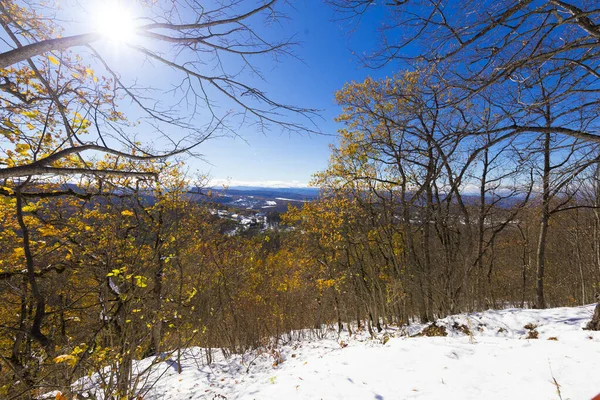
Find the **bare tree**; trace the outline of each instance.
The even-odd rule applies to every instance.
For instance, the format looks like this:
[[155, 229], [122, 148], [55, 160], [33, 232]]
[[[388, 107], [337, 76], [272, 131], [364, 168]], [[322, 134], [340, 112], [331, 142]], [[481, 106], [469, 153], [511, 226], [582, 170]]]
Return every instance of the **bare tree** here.
[[[413, 66], [422, 64], [444, 66], [442, 79], [445, 85], [459, 90], [454, 92], [455, 102], [470, 99], [491, 86], [499, 94], [530, 78], [530, 73], [551, 60], [572, 81], [585, 82], [585, 86], [569, 95], [579, 109], [591, 112], [598, 107], [600, 88], [600, 9], [594, 0], [572, 1], [548, 0], [454, 1], [446, 0], [393, 1], [380, 3], [370, 0], [330, 0], [344, 18], [357, 21], [374, 7], [386, 7], [385, 18], [379, 31], [381, 46], [363, 59], [366, 65], [375, 68], [397, 61]], [[554, 133], [594, 142], [600, 142], [596, 125], [583, 128], [578, 124], [571, 125], [568, 120], [558, 120], [550, 126], [513, 121], [508, 118], [502, 130], [513, 130], [517, 133]]]
[[[0, 46], [0, 111], [3, 115], [0, 125], [1, 131], [20, 133], [12, 137], [13, 144], [22, 141], [34, 149], [35, 138], [32, 131], [54, 129], [53, 134], [60, 139], [48, 150], [0, 170], [0, 178], [15, 178], [37, 175], [91, 174], [148, 177], [153, 173], [136, 173], [134, 164], [184, 153], [198, 155], [197, 146], [209, 138], [222, 134], [237, 135], [241, 127], [253, 126], [263, 132], [273, 128], [295, 131], [318, 130], [311, 120], [316, 111], [278, 102], [250, 83], [264, 78], [254, 61], [270, 56], [276, 60], [284, 56], [293, 56], [291, 49], [294, 44], [289, 39], [271, 40], [267, 29], [286, 17], [278, 11], [281, 2], [270, 0], [254, 6], [238, 1], [223, 1], [210, 10], [195, 2], [141, 2], [131, 40], [119, 44], [145, 71], [138, 80], [127, 77], [118, 61], [106, 56], [105, 36], [95, 32], [61, 36], [70, 27], [56, 10], [43, 2], [32, 0], [17, 2], [11, 0], [0, 3], [0, 26], [5, 35]], [[108, 154], [130, 162], [131, 169], [96, 168], [85, 154]], [[72, 156], [79, 158], [81, 166], [69, 168], [58, 167], [57, 163]], [[14, 114], [29, 113], [28, 128], [20, 126]], [[84, 12], [80, 3], [74, 2], [73, 10]]]

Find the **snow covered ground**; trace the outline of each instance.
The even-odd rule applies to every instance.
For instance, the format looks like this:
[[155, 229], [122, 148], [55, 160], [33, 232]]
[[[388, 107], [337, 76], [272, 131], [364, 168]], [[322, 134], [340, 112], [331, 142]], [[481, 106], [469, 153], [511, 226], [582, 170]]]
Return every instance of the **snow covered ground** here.
[[[592, 317], [592, 305], [574, 308], [558, 308], [539, 311], [514, 309], [457, 315], [440, 320], [437, 325], [446, 328], [448, 337], [413, 336], [423, 330], [424, 325], [413, 325], [408, 328], [388, 328], [372, 340], [365, 331], [351, 335], [344, 331], [340, 336], [332, 332], [319, 339], [306, 339], [283, 345], [274, 350], [224, 358], [220, 356], [210, 365], [204, 365], [204, 349], [192, 348], [184, 351], [181, 374], [177, 373], [175, 358], [155, 363], [146, 380], [148, 388], [141, 391], [144, 400], [173, 399], [376, 399], [526, 399], [589, 400], [600, 393], [600, 332], [583, 331], [582, 327]], [[138, 362], [137, 367], [144, 369], [153, 363], [152, 358]]]

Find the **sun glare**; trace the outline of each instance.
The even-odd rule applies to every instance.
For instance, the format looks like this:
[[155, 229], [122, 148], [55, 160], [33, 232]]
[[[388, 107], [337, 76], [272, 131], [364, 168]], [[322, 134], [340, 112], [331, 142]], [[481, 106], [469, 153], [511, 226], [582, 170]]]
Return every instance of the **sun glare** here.
[[133, 38], [135, 25], [132, 12], [120, 2], [115, 0], [103, 1], [97, 6], [93, 16], [95, 31], [99, 32], [111, 40], [123, 42], [129, 41]]

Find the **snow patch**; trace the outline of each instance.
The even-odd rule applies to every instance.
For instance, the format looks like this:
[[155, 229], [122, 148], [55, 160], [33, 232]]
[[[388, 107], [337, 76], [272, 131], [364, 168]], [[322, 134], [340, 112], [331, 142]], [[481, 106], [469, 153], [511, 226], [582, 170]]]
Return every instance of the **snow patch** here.
[[[600, 384], [594, 372], [600, 370], [600, 332], [583, 331], [582, 327], [591, 318], [594, 305], [580, 307], [539, 310], [512, 309], [455, 315], [437, 321], [437, 325], [446, 327], [447, 337], [416, 336], [428, 325], [416, 324], [406, 327], [389, 327], [373, 339], [364, 330], [352, 333], [329, 330], [320, 339], [306, 331], [296, 333], [305, 339], [281, 345], [275, 349], [261, 349], [251, 353], [225, 358], [217, 353], [210, 365], [205, 364], [207, 349], [191, 348], [161, 358], [150, 358], [134, 363], [137, 373], [144, 371], [141, 381], [146, 383], [139, 393], [144, 400], [222, 399], [443, 399], [590, 399], [600, 392]], [[98, 388], [98, 379], [82, 378], [75, 386], [93, 391]], [[539, 332], [538, 339], [527, 339], [530, 330]], [[181, 360], [181, 374], [176, 368]], [[555, 383], [560, 384], [560, 397]]]

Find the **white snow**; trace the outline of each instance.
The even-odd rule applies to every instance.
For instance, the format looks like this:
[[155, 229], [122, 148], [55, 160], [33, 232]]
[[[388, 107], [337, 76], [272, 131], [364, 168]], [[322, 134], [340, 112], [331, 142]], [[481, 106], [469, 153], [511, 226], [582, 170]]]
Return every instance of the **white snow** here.
[[[280, 345], [274, 350], [263, 349], [250, 354], [233, 356], [227, 359], [220, 355], [209, 366], [203, 363], [206, 349], [192, 348], [183, 351], [182, 374], [177, 374], [175, 353], [167, 360], [145, 359], [135, 365], [142, 370], [155, 363], [145, 380], [149, 389], [140, 392], [144, 400], [173, 399], [377, 399], [508, 399], [589, 400], [600, 392], [600, 332], [583, 331], [582, 327], [592, 317], [593, 305], [580, 307], [539, 310], [512, 309], [459, 315], [445, 318], [437, 323], [448, 328], [448, 337], [410, 337], [424, 329], [423, 325], [398, 328], [390, 327], [373, 339], [364, 331], [349, 335], [347, 331], [339, 335], [331, 330], [325, 333], [325, 338], [306, 338]], [[528, 339], [527, 323], [537, 325], [538, 339]], [[467, 326], [472, 335], [467, 335], [452, 327], [455, 322]], [[92, 382], [87, 378], [79, 383], [89, 387]]]
[[291, 199], [289, 198], [277, 197], [274, 199], [282, 201], [295, 202], [309, 202], [306, 200]]
[[275, 201], [267, 201], [264, 203], [268, 206], [276, 206], [277, 204], [277, 202]]

